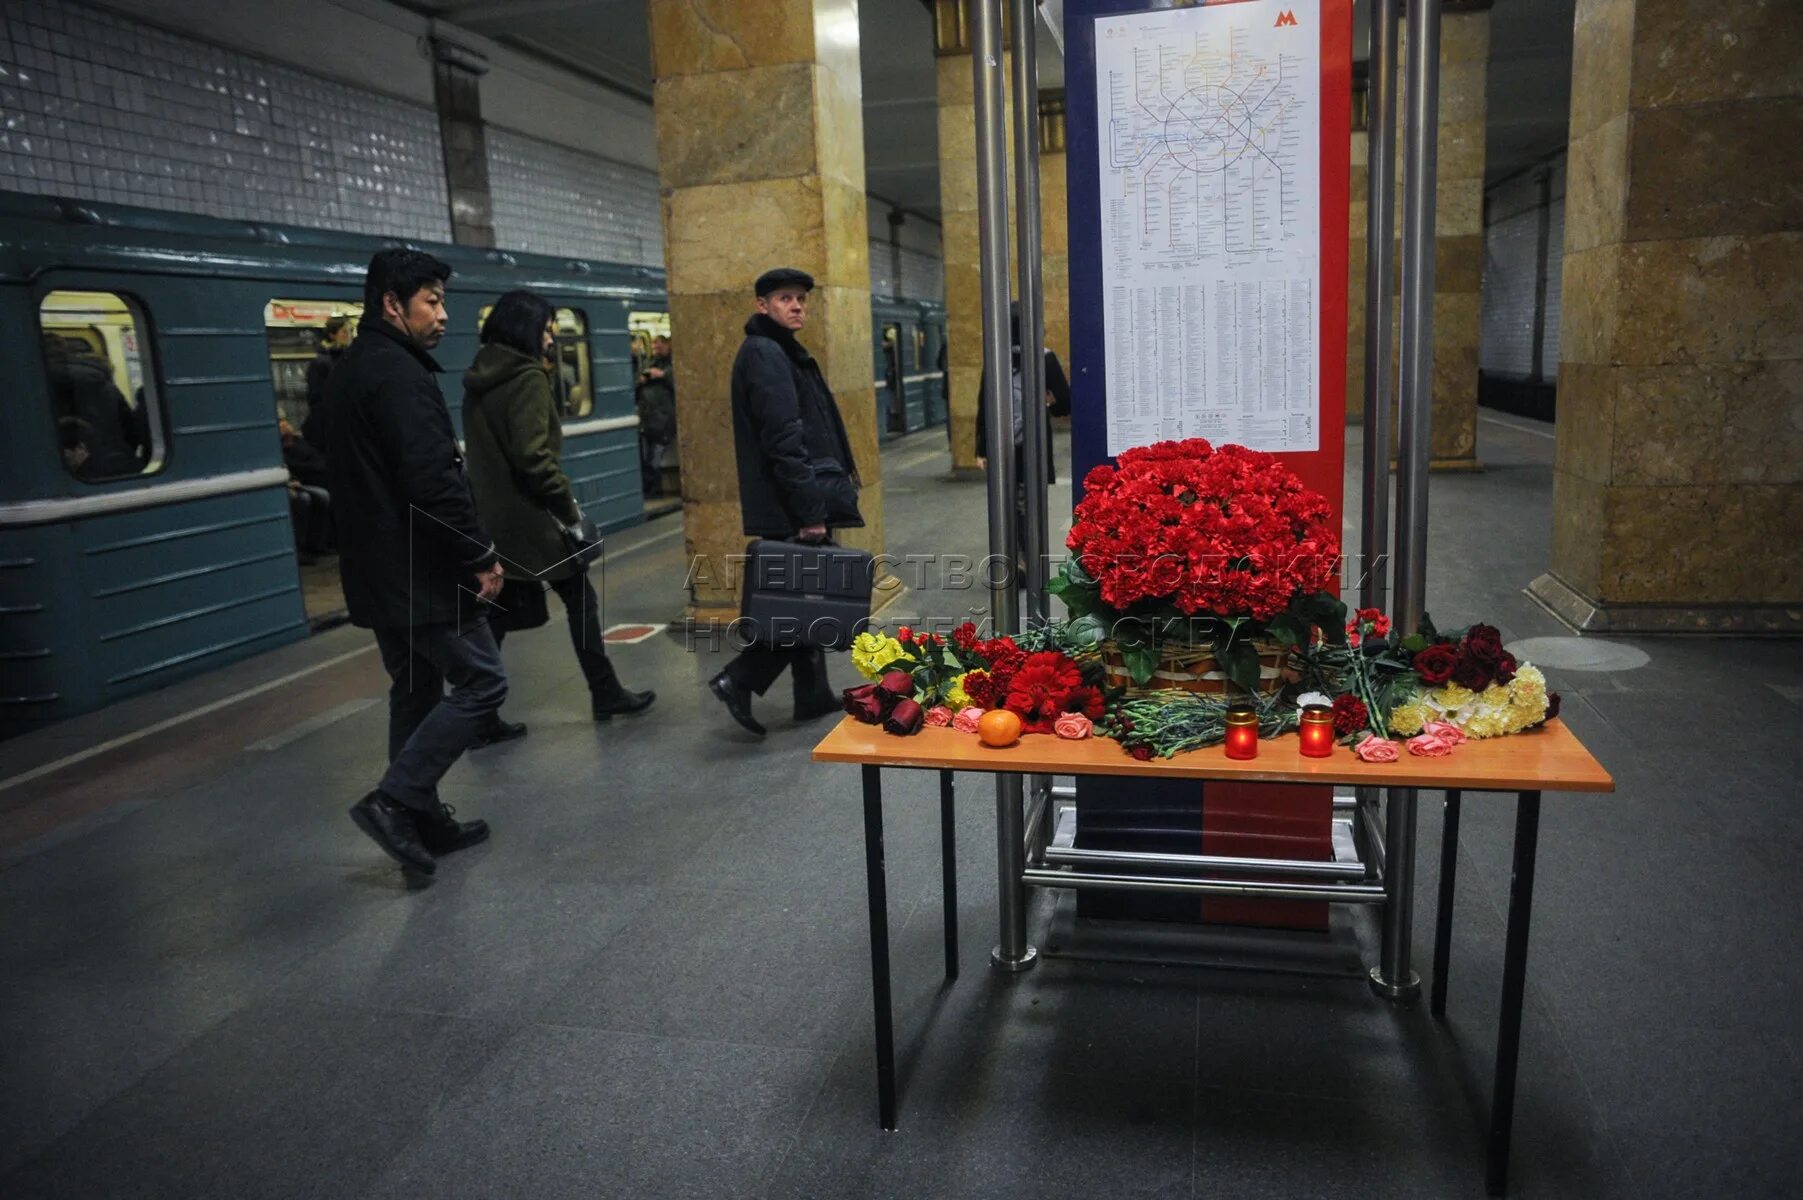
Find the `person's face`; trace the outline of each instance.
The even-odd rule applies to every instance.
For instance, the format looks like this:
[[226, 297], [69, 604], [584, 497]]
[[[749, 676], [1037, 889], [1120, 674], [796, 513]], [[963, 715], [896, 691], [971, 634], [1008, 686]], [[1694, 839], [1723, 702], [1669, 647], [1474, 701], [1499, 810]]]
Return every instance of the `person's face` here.
[[547, 320], [542, 331], [541, 346], [541, 356], [547, 359], [551, 359], [555, 341], [555, 318]]
[[758, 310], [792, 332], [801, 330], [805, 322], [808, 291], [798, 286], [787, 286], [776, 290], [757, 300]]
[[670, 352], [670, 344], [669, 339], [663, 337], [659, 337], [653, 340], [653, 352], [656, 357], [667, 357]]
[[417, 291], [403, 304], [395, 292], [384, 295], [384, 315], [389, 322], [402, 330], [421, 348], [431, 350], [441, 341], [446, 326], [445, 293], [442, 284], [434, 281]]
[[340, 326], [331, 339], [331, 345], [341, 348], [348, 346], [352, 340], [353, 328], [348, 322]]

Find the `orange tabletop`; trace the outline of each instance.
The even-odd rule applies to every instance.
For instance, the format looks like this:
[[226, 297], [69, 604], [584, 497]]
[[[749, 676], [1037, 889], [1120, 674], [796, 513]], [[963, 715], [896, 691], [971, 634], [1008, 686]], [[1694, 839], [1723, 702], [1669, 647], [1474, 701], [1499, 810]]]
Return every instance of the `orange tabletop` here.
[[1229, 760], [1220, 745], [1182, 753], [1170, 759], [1135, 760], [1110, 739], [1062, 740], [1049, 735], [1028, 735], [1009, 748], [986, 748], [976, 736], [944, 728], [924, 728], [911, 737], [896, 736], [846, 717], [813, 749], [813, 760], [890, 767], [1065, 775], [1096, 775], [1286, 783], [1303, 782], [1466, 790], [1613, 792], [1614, 779], [1557, 718], [1536, 730], [1498, 738], [1469, 741], [1441, 759], [1412, 756], [1405, 749], [1395, 763], [1363, 763], [1348, 748], [1337, 746], [1331, 758], [1303, 758], [1294, 733], [1260, 742], [1256, 760]]

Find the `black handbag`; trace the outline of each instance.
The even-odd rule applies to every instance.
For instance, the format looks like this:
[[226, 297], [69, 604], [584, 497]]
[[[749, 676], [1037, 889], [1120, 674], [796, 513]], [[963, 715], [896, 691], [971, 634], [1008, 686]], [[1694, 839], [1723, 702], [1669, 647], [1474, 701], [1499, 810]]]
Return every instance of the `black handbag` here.
[[518, 632], [543, 626], [550, 619], [545, 584], [537, 579], [504, 579], [500, 592], [490, 604], [489, 625], [494, 629], [504, 632]]
[[740, 631], [749, 642], [775, 648], [808, 647], [829, 650], [843, 650], [869, 626], [874, 563], [871, 552], [832, 544], [760, 540], [749, 543], [743, 583]]
[[603, 556], [604, 543], [598, 529], [592, 520], [586, 517], [580, 517], [577, 522], [567, 525], [558, 522], [567, 555], [585, 568]]

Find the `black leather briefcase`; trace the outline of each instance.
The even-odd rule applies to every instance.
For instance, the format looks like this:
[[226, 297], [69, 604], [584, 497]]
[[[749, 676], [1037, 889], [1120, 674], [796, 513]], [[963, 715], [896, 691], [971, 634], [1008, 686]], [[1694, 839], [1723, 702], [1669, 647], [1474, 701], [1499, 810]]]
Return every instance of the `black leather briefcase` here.
[[757, 540], [748, 545], [743, 587], [740, 633], [747, 642], [778, 648], [806, 646], [830, 650], [843, 650], [869, 625], [873, 577], [873, 557], [869, 552], [828, 543], [818, 544]]

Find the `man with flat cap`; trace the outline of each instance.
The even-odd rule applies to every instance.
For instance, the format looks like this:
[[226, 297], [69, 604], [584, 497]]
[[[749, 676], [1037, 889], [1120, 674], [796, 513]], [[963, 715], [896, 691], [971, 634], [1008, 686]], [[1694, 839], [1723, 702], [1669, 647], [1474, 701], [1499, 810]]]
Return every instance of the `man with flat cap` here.
[[[818, 364], [797, 340], [814, 280], [807, 273], [790, 267], [766, 271], [755, 283], [757, 312], [750, 318], [732, 370], [731, 387], [734, 434], [744, 532], [751, 537], [804, 542], [827, 540], [832, 529], [863, 526], [857, 503], [858, 478], [843, 420]], [[794, 718], [800, 722], [840, 711], [840, 702], [827, 680], [824, 651], [814, 647], [778, 648], [756, 645], [739, 654], [708, 685], [742, 727], [761, 737], [767, 732], [750, 711], [752, 695], [762, 695], [788, 667], [794, 686]]]

